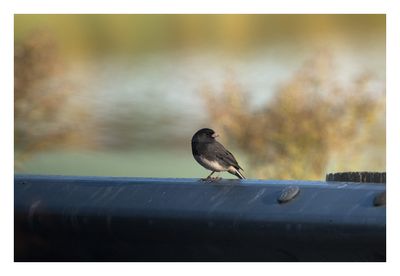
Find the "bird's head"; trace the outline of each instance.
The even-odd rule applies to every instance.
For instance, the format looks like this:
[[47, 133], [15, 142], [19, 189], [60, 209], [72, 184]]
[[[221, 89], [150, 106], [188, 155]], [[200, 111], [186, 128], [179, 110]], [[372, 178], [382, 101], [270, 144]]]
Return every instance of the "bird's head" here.
[[214, 141], [217, 136], [218, 138], [218, 134], [216, 134], [214, 130], [208, 128], [204, 128], [199, 130], [193, 135], [192, 140], [192, 142], [210, 142]]

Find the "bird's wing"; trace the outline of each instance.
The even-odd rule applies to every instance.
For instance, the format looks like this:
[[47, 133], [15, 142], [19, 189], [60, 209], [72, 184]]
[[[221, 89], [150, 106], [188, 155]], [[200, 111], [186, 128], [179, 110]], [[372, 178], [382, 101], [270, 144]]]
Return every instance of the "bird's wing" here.
[[232, 153], [227, 150], [223, 145], [218, 142], [215, 142], [214, 144], [215, 148], [216, 156], [224, 162], [228, 164], [227, 165], [235, 167], [235, 168], [243, 170], [238, 163]]

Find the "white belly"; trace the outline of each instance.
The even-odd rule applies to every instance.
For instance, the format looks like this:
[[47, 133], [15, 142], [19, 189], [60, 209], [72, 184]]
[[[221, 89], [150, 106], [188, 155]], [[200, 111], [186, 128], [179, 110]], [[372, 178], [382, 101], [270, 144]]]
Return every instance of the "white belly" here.
[[217, 162], [215, 161], [211, 161], [206, 159], [201, 156], [195, 156], [196, 161], [202, 165], [204, 167], [209, 170], [218, 172], [222, 171], [226, 171], [229, 169], [222, 166]]

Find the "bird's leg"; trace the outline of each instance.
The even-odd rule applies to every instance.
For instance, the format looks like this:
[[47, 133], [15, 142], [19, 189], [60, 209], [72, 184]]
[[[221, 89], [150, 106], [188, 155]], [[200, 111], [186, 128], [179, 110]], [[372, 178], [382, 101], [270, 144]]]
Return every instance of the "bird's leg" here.
[[214, 171], [208, 176], [208, 180], [209, 179], [213, 181], [218, 181], [222, 179], [219, 175], [214, 177], [211, 177], [212, 174], [216, 172]]
[[216, 171], [212, 171], [212, 173], [205, 178], [200, 179], [203, 181], [207, 181], [212, 179], [212, 177], [211, 177], [215, 172]]
[[216, 171], [212, 171], [212, 172], [209, 176], [208, 175], [206, 179], [212, 179], [212, 177], [211, 177], [215, 172]]
[[220, 172], [218, 172], [218, 175], [214, 177], [211, 177], [211, 180], [214, 181], [218, 181], [222, 179], [219, 175]]
[[212, 171], [212, 173], [205, 178], [200, 179], [203, 181], [217, 181], [223, 179], [219, 176], [213, 177], [211, 176], [217, 171]]

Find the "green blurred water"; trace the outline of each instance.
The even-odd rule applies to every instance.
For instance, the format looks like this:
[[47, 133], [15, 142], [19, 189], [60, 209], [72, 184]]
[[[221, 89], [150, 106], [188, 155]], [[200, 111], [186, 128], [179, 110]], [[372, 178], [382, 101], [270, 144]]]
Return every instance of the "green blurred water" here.
[[[62, 175], [104, 176], [154, 177], [177, 178], [202, 178], [207, 176], [210, 172], [202, 167], [195, 161], [189, 148], [185, 151], [162, 149], [143, 149], [120, 152], [114, 151], [51, 151], [38, 153], [31, 159], [24, 163], [22, 168], [18, 173]], [[228, 173], [221, 173], [222, 178], [236, 178]], [[244, 162], [240, 161], [241, 165]]]

